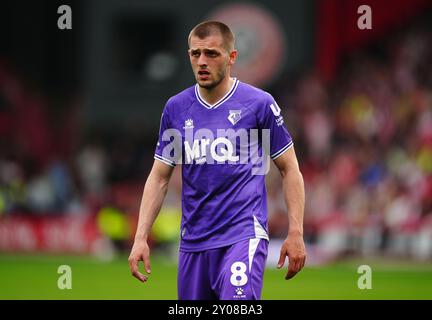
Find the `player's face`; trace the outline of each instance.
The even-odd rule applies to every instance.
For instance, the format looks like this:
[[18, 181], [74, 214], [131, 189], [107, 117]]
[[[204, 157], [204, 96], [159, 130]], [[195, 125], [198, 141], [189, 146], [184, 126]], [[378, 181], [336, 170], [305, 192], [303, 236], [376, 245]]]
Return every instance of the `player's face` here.
[[217, 86], [227, 76], [229, 76], [229, 69], [234, 62], [236, 57], [236, 51], [228, 52], [224, 46], [222, 35], [211, 35], [203, 39], [192, 36], [190, 40], [190, 49], [188, 50], [191, 64], [197, 83], [204, 88], [211, 89]]

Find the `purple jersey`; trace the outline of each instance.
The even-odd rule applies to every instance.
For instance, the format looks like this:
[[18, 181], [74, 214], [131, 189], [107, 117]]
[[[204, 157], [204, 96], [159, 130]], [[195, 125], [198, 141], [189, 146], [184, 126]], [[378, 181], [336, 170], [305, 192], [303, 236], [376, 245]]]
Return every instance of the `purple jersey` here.
[[276, 159], [294, 144], [284, 124], [280, 108], [270, 94], [235, 79], [233, 86], [225, 96], [213, 105], [208, 104], [199, 94], [198, 85], [193, 86], [170, 98], [167, 103], [162, 114], [160, 132], [154, 158], [171, 166], [182, 163], [182, 213], [180, 250], [186, 252], [199, 251], [227, 246], [243, 240], [255, 238], [268, 239], [265, 175], [268, 169], [268, 158]]

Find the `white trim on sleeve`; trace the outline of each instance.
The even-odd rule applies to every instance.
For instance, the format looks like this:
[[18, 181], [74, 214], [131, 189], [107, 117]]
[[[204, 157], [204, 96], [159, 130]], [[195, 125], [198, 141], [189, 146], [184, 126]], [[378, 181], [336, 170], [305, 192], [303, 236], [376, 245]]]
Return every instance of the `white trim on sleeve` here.
[[271, 155], [270, 156], [272, 160], [274, 160], [280, 156], [286, 151], [292, 147], [293, 145], [293, 141], [290, 141], [288, 144], [283, 147], [278, 151], [274, 153]]

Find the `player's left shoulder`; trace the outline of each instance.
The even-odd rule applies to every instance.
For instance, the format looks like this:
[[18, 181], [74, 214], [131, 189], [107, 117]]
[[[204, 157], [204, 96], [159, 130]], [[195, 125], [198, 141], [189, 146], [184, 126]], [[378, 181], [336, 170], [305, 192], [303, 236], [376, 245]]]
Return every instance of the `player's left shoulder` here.
[[243, 104], [254, 110], [256, 112], [260, 113], [265, 108], [270, 106], [270, 105], [275, 103], [275, 100], [271, 94], [263, 89], [259, 88], [247, 83], [241, 82], [238, 89], [239, 91], [239, 96], [243, 98]]
[[244, 82], [240, 82], [237, 89], [239, 93], [238, 96], [243, 100], [242, 102], [250, 106], [258, 106], [260, 107], [266, 104], [270, 103], [274, 100], [271, 94], [266, 91], [262, 89], [252, 85]]

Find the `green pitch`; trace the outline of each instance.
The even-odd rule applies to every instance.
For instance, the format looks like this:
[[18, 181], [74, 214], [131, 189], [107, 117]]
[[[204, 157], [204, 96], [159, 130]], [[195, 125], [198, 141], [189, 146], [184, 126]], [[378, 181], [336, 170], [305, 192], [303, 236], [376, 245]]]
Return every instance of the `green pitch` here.
[[[152, 275], [147, 283], [140, 283], [130, 275], [126, 256], [107, 262], [102, 262], [90, 257], [25, 255], [10, 255], [0, 254], [0, 299], [176, 299], [176, 265], [161, 257], [152, 259]], [[432, 263], [417, 264], [408, 262], [372, 261], [358, 260], [341, 262], [330, 265], [317, 267], [307, 267], [292, 280], [284, 281], [284, 274], [286, 270], [266, 269], [263, 292], [263, 299], [432, 299]], [[372, 269], [372, 289], [360, 290], [357, 286], [357, 280], [361, 275], [356, 272], [360, 264], [368, 264]], [[72, 272], [72, 290], [60, 290], [57, 285], [58, 280], [62, 275], [57, 272], [59, 265], [70, 265]]]

